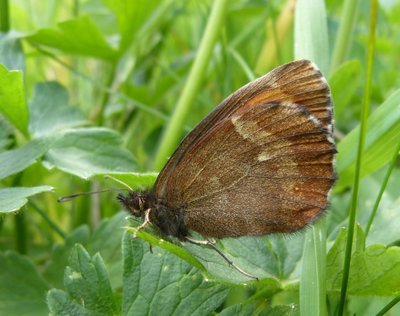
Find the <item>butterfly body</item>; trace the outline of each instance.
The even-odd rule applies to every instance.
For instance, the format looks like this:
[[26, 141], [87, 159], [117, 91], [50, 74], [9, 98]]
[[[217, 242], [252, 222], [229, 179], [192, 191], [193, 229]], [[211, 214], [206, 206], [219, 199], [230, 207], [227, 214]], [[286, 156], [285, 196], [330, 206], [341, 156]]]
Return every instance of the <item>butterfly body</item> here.
[[319, 70], [310, 61], [302, 60], [283, 65], [238, 90], [226, 99], [188, 134], [176, 150], [160, 173], [153, 188], [143, 193], [133, 191], [127, 196], [119, 195], [119, 200], [134, 215], [144, 218], [145, 211], [149, 210], [149, 221], [165, 235], [171, 235], [183, 240], [194, 230], [206, 237], [222, 238], [295, 231], [314, 221], [327, 207], [328, 194], [335, 180], [333, 163], [336, 150], [333, 141], [332, 106], [329, 89]]

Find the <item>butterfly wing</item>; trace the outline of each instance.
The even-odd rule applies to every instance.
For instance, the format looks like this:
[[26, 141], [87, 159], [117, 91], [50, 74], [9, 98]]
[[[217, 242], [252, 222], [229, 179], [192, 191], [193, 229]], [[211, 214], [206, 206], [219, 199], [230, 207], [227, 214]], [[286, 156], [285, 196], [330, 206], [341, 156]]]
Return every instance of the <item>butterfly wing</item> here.
[[[185, 209], [185, 226], [206, 236], [219, 237], [250, 235], [261, 235], [274, 232], [288, 232], [302, 227], [311, 221], [327, 207], [327, 195], [334, 181], [333, 160], [335, 149], [331, 136], [331, 106], [328, 88], [320, 73], [308, 61], [299, 61], [278, 68], [272, 72], [239, 90], [229, 97], [208, 116], [187, 136], [164, 168], [156, 182], [155, 191], [156, 197], [170, 208]], [[323, 94], [326, 105], [319, 104]], [[312, 97], [303, 92], [312, 86], [312, 90], [308, 92]], [[307, 75], [303, 74], [306, 70], [314, 73]], [[288, 85], [299, 86], [298, 91]], [[304, 104], [292, 102], [296, 99]], [[302, 78], [311, 85], [301, 82]], [[320, 110], [325, 106], [325, 112]]]
[[237, 110], [249, 107], [266, 102], [286, 102], [301, 105], [319, 120], [323, 128], [327, 129], [329, 133], [332, 133], [332, 105], [329, 88], [323, 76], [316, 66], [311, 62], [307, 60], [298, 60], [278, 67], [265, 75], [244, 86], [229, 96], [195, 127], [183, 140], [166, 164], [160, 173], [155, 185], [155, 190], [159, 197], [164, 197], [168, 188], [168, 179], [175, 166], [188, 149], [195, 143], [196, 139], [207, 133], [207, 131], [215, 126], [222, 118], [226, 118], [232, 116]]
[[167, 201], [175, 201], [176, 207], [185, 209], [185, 226], [206, 236], [219, 237], [250, 235], [262, 235], [275, 232], [288, 232], [296, 230], [313, 221], [327, 206], [327, 195], [335, 179], [332, 163], [335, 149], [324, 129], [312, 115], [301, 106], [288, 103], [262, 103], [236, 113], [233, 117], [225, 119], [195, 143], [194, 147], [185, 154], [177, 165], [169, 180], [170, 190], [168, 190]]

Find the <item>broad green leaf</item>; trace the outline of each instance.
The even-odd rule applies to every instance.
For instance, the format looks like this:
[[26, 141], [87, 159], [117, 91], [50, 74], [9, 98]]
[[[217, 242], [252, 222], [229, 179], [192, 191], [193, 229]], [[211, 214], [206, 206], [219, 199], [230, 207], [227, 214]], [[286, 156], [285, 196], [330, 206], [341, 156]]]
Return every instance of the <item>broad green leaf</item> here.
[[[301, 259], [303, 246], [303, 232], [297, 235], [286, 238], [282, 236], [254, 237], [228, 238], [219, 241], [216, 245], [222, 252], [240, 268], [248, 273], [258, 277], [263, 283], [278, 289], [282, 286], [279, 280], [297, 280], [299, 275], [297, 267]], [[241, 283], [245, 284], [257, 282], [252, 279], [240, 273], [229, 265], [216, 251], [205, 246], [194, 245], [189, 243], [183, 243], [181, 247], [159, 237], [142, 230], [138, 232], [137, 236], [176, 255], [201, 271], [207, 279], [212, 279], [230, 283]], [[199, 240], [202, 236], [194, 236]], [[135, 229], [128, 229], [133, 233]]]
[[[373, 224], [367, 238], [366, 245], [379, 244], [387, 245], [400, 240], [398, 220], [397, 222], [400, 198], [398, 192], [390, 193], [389, 188], [383, 195], [379, 206], [377, 215], [374, 220]], [[382, 170], [379, 174], [374, 174], [368, 177], [365, 177], [361, 182], [359, 193], [359, 199], [357, 221], [362, 227], [366, 227], [374, 204], [382, 182], [382, 178], [379, 176], [386, 170]], [[400, 170], [395, 170], [391, 176], [388, 187], [395, 189], [395, 191], [400, 187]]]
[[[326, 12], [325, 1], [321, 0], [299, 0], [295, 2], [294, 45], [294, 55], [296, 59], [308, 59], [316, 63], [323, 74], [327, 75], [329, 67], [329, 48], [327, 16]], [[325, 261], [326, 251], [325, 247], [326, 241], [326, 232], [322, 221], [310, 229], [305, 237], [304, 250], [304, 259], [302, 263], [302, 272], [300, 282], [299, 295], [300, 315], [326, 315], [326, 293], [325, 276], [326, 266]]]
[[61, 315], [65, 316], [69, 315], [90, 316], [107, 316], [107, 314], [100, 313], [91, 311], [80, 305], [74, 300], [65, 292], [57, 289], [53, 289], [47, 293], [47, 304], [52, 316], [53, 315]]
[[[302, 254], [304, 238], [304, 234], [300, 233], [298, 235], [287, 237], [276, 235], [265, 237], [251, 237], [227, 238], [220, 241], [217, 245], [227, 257], [243, 270], [256, 276], [264, 283], [277, 288], [281, 287], [280, 280], [298, 280], [298, 271], [296, 271], [297, 266], [300, 262]], [[218, 279], [221, 279], [227, 282], [245, 282], [254, 281], [244, 276], [229, 266], [227, 262], [218, 254], [213, 250], [206, 247], [185, 243], [184, 247], [190, 251], [207, 268], [208, 272]]]
[[0, 34], [0, 60], [3, 65], [8, 69], [13, 70], [20, 70], [25, 71], [25, 58], [23, 53], [20, 39], [17, 33], [11, 32]]
[[23, 73], [19, 70], [8, 71], [5, 67], [0, 64], [0, 112], [18, 129], [27, 136], [28, 117], [29, 117], [25, 96], [23, 80]]
[[124, 227], [127, 222], [126, 220], [127, 212], [120, 212], [110, 218], [103, 219], [91, 236], [87, 243], [87, 249], [92, 253], [99, 252], [101, 255], [107, 267], [110, 281], [113, 288], [118, 289], [122, 288], [122, 278], [121, 278], [123, 270], [122, 264], [121, 243], [122, 236], [124, 232]]
[[[293, 316], [298, 315], [298, 311], [295, 305], [280, 305], [272, 307], [268, 306], [263, 308], [261, 315], [270, 316]], [[238, 315], [243, 316], [247, 316], [258, 315], [257, 311], [255, 311], [255, 306], [238, 304], [224, 309], [221, 313], [218, 313], [219, 316], [234, 316]]]
[[39, 158], [45, 154], [49, 146], [47, 140], [34, 140], [18, 148], [6, 151], [0, 153], [0, 180], [6, 177], [24, 170], [25, 169], [36, 162], [38, 158]]
[[36, 187], [20, 187], [4, 188], [0, 189], [0, 213], [8, 213], [17, 211], [27, 203], [27, 198], [34, 195], [44, 192], [48, 192], [53, 190], [53, 187], [49, 186], [38, 186]]
[[247, 305], [237, 304], [224, 309], [222, 312], [218, 313], [219, 316], [234, 316], [238, 315], [243, 316], [251, 316], [255, 314], [255, 306], [251, 305]]
[[[354, 295], [363, 296], [367, 295], [374, 296], [395, 296], [400, 295], [400, 247], [386, 247], [382, 245], [372, 245], [365, 248], [365, 239], [361, 228], [357, 227], [354, 243], [350, 271], [349, 284], [348, 291], [350, 295]], [[334, 245], [330, 250], [327, 257], [327, 285], [330, 290], [339, 292], [341, 287], [343, 263], [346, 244], [347, 231], [343, 229], [337, 238]]]
[[[392, 158], [394, 151], [400, 139], [400, 90], [397, 90], [379, 107], [372, 113], [368, 119], [364, 158], [361, 168], [361, 172], [363, 176], [370, 174], [383, 166]], [[336, 190], [342, 190], [351, 184], [354, 174], [359, 128], [359, 126], [352, 131], [338, 144], [337, 167], [339, 175], [339, 180], [336, 186]]]
[[103, 35], [89, 16], [80, 16], [80, 17], [59, 23], [56, 28], [47, 28], [41, 29], [36, 33], [26, 38], [35, 44], [48, 46], [59, 50], [67, 54], [87, 56], [112, 61], [117, 57], [117, 52], [108, 44]]
[[129, 234], [125, 234], [123, 241], [124, 275], [122, 314], [127, 315], [209, 315], [219, 307], [223, 302], [228, 292], [228, 288], [218, 284], [204, 280], [198, 271], [173, 255], [157, 247], [153, 247], [153, 253], [150, 253], [148, 245], [139, 239], [135, 239]]
[[75, 107], [68, 106], [68, 93], [65, 88], [56, 82], [36, 83], [32, 99], [29, 104], [30, 118], [29, 128], [32, 136], [38, 138], [50, 135], [57, 131], [68, 128], [79, 126], [87, 123], [80, 111]]
[[362, 66], [359, 60], [353, 60], [347, 62], [343, 64], [338, 68], [335, 71], [330, 77], [329, 81], [334, 104], [334, 113], [336, 118], [340, 117], [349, 105], [351, 98], [353, 98], [356, 92], [360, 87], [362, 83], [361, 79], [362, 73]]
[[65, 269], [64, 284], [69, 295], [78, 303], [83, 303], [84, 308], [90, 311], [107, 315], [117, 314], [117, 310], [108, 276], [107, 270], [101, 257], [97, 252], [92, 258], [81, 245], [76, 245], [72, 251], [69, 261], [69, 266]]
[[122, 287], [122, 257], [120, 249], [122, 235], [124, 231], [123, 226], [127, 224], [125, 218], [128, 213], [120, 212], [110, 218], [107, 218], [102, 220], [94, 232], [90, 232], [88, 226], [84, 225], [79, 227], [69, 234], [63, 243], [54, 245], [51, 257], [42, 275], [56, 288], [62, 288], [64, 271], [71, 251], [76, 244], [82, 244], [91, 253], [100, 253], [107, 267], [111, 283], [113, 288], [117, 289]]
[[62, 244], [56, 244], [53, 248], [51, 253], [51, 257], [47, 264], [43, 273], [43, 275], [53, 287], [57, 288], [61, 288], [63, 285], [64, 275], [64, 271], [66, 267], [68, 258], [70, 254], [71, 250], [77, 243], [82, 244], [87, 244], [90, 237], [90, 231], [88, 226], [80, 226], [69, 234], [65, 240]]
[[50, 149], [45, 156], [48, 162], [59, 169], [86, 179], [97, 174], [108, 174], [114, 172], [129, 172], [135, 169], [135, 163], [130, 153], [126, 150], [120, 147], [122, 143], [120, 135], [113, 131], [105, 128], [81, 128], [79, 129], [69, 130], [61, 132], [54, 136], [54, 141]]
[[0, 315], [37, 316], [47, 315], [48, 313], [44, 299], [46, 292], [49, 288], [48, 284], [39, 274], [33, 263], [28, 258], [14, 252], [0, 252]]
[[328, 70], [329, 62], [329, 46], [326, 15], [325, 2], [320, 0], [296, 0], [295, 21], [295, 59], [308, 59], [316, 62], [323, 73], [326, 74]]

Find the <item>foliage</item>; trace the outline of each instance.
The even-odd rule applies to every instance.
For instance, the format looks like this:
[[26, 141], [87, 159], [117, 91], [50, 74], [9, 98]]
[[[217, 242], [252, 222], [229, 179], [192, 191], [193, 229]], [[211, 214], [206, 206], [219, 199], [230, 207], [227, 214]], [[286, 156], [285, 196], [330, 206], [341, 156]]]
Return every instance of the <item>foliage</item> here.
[[[364, 81], [372, 78], [371, 111], [367, 123], [365, 150], [362, 165], [356, 229], [353, 242], [346, 307], [346, 314], [375, 314], [400, 298], [400, 254], [398, 230], [400, 172], [397, 160], [400, 135], [400, 87], [398, 50], [400, 1], [381, 1], [379, 8], [373, 74], [367, 78], [367, 49], [370, 7], [367, 1], [336, 1], [308, 0], [298, 1], [295, 30], [292, 30], [294, 1], [235, 0], [201, 1], [127, 1], [123, 0], [31, 1], [0, 1], [0, 127], [0, 315], [205, 315], [312, 315], [318, 303], [319, 314], [336, 314], [342, 282], [350, 195], [355, 174], [361, 105], [366, 94]], [[335, 108], [338, 183], [332, 193], [330, 209], [317, 227], [293, 234], [218, 240], [217, 245], [236, 265], [258, 277], [259, 281], [251, 280], [233, 269], [213, 250], [171, 239], [163, 241], [152, 228], [140, 232], [135, 240], [131, 235], [138, 222], [126, 218], [112, 193], [81, 198], [62, 204], [55, 202], [58, 196], [116, 186], [103, 175], [111, 175], [134, 188], [144, 189], [153, 185], [166, 152], [227, 95], [250, 80], [278, 65], [300, 57], [311, 58], [320, 65], [331, 87]], [[370, 230], [366, 230], [374, 204], [379, 206]], [[380, 189], [385, 189], [380, 201], [374, 203]], [[173, 132], [165, 133], [167, 124], [173, 124]], [[355, 4], [357, 9], [354, 15], [350, 4]], [[197, 60], [197, 71], [190, 70]], [[400, 312], [396, 305], [390, 312]]]

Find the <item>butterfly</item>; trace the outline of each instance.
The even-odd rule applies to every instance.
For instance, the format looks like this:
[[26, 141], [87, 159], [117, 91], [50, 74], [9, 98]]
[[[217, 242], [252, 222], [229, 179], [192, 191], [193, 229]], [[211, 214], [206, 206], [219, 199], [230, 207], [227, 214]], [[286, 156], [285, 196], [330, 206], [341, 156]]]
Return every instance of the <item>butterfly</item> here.
[[261, 235], [293, 232], [311, 223], [327, 209], [329, 192], [335, 182], [334, 157], [336, 152], [333, 136], [333, 112], [330, 91], [326, 81], [316, 66], [308, 60], [298, 60], [281, 66], [244, 86], [229, 96], [200, 122], [181, 142], [160, 173], [153, 187], [143, 192], [131, 191], [126, 195], [120, 193], [117, 198], [134, 216], [144, 218], [145, 224], [151, 223], [164, 235], [174, 236], [183, 241], [190, 240], [190, 232], [195, 231], [206, 237], [218, 238]]

